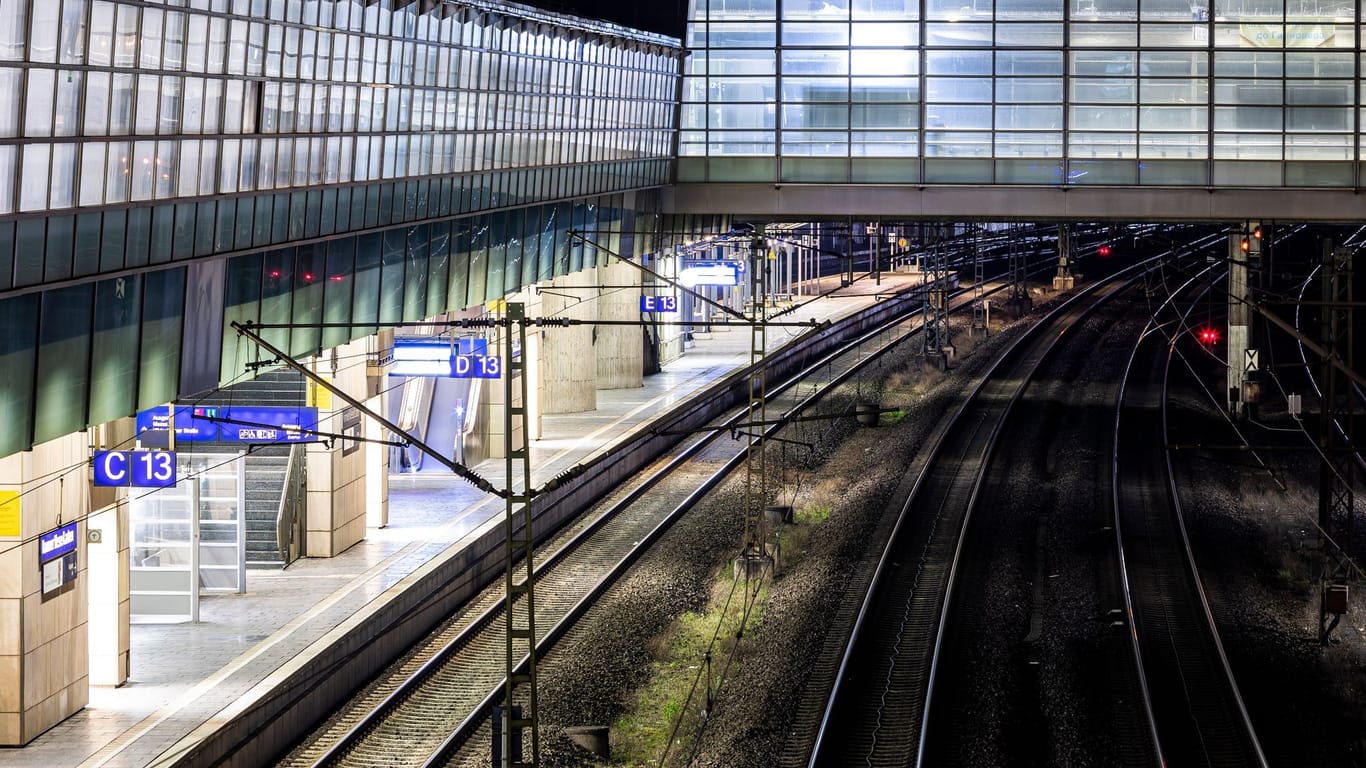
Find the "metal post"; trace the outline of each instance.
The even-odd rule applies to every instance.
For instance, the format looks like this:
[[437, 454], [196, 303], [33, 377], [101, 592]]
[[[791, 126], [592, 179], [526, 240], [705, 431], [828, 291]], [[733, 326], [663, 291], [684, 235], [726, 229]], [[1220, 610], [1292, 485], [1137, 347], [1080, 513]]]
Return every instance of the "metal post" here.
[[766, 413], [765, 359], [766, 355], [766, 301], [763, 301], [767, 268], [767, 242], [761, 232], [757, 232], [750, 244], [751, 256], [751, 293], [758, 298], [754, 305], [754, 321], [751, 327], [751, 362], [749, 371], [748, 432], [745, 462], [746, 474], [744, 512], [745, 541], [741, 556], [741, 565], [746, 580], [753, 572], [759, 572], [772, 561], [767, 548], [767, 531], [763, 513], [767, 500], [767, 479], [763, 435]]
[[189, 590], [191, 614], [191, 621], [197, 624], [200, 620], [200, 578], [201, 556], [200, 551], [201, 531], [200, 508], [200, 483], [192, 479], [189, 483], [190, 561], [190, 579]]
[[[505, 509], [505, 612], [507, 624], [504, 706], [509, 714], [503, 740], [508, 746], [519, 741], [523, 729], [530, 729], [532, 746], [529, 760], [525, 760], [511, 748], [504, 750], [502, 765], [506, 768], [538, 766], [539, 754], [536, 641], [534, 595], [533, 525], [530, 512], [531, 482], [527, 416], [527, 386], [525, 344], [526, 327], [525, 304], [510, 302], [506, 304], [507, 323], [504, 327], [504, 429], [506, 445], [505, 465], [507, 490]], [[527, 659], [526, 672], [515, 673], [524, 652]], [[526, 688], [521, 700], [515, 698], [520, 684]], [[521, 582], [516, 579], [518, 568], [523, 572]], [[521, 520], [520, 532], [517, 524], [519, 515]]]
[[984, 266], [981, 256], [980, 228], [973, 224], [973, 278], [972, 321], [969, 335], [974, 335], [979, 330], [984, 338], [988, 334], [987, 307], [985, 296], [985, 279]]
[[1070, 263], [1072, 259], [1072, 243], [1070, 235], [1070, 226], [1066, 223], [1058, 225], [1057, 237], [1058, 247], [1058, 260], [1057, 269], [1053, 283], [1054, 291], [1069, 290], [1074, 287], [1074, 279], [1070, 271]]
[[1320, 617], [1320, 642], [1324, 645], [1332, 644], [1332, 632], [1346, 606], [1346, 583], [1352, 572], [1352, 554], [1356, 548], [1354, 537], [1354, 493], [1351, 480], [1354, 469], [1354, 394], [1344, 370], [1353, 371], [1352, 296], [1352, 251], [1348, 248], [1334, 248], [1331, 242], [1323, 241], [1322, 326], [1324, 356], [1320, 433], [1320, 469], [1319, 524], [1324, 536], [1324, 571], [1321, 581]]
[[1227, 367], [1226, 379], [1228, 412], [1235, 417], [1242, 415], [1241, 403], [1246, 364], [1245, 357], [1248, 346], [1249, 323], [1247, 302], [1248, 294], [1247, 273], [1250, 239], [1247, 232], [1233, 232], [1228, 237], [1228, 254], [1229, 264], [1227, 302], [1228, 329], [1227, 334]]
[[924, 353], [927, 359], [935, 360], [941, 367], [947, 368], [951, 348], [947, 328], [948, 293], [946, 259], [947, 243], [941, 238], [930, 246], [922, 276], [925, 299], [922, 305], [922, 322], [924, 342]]

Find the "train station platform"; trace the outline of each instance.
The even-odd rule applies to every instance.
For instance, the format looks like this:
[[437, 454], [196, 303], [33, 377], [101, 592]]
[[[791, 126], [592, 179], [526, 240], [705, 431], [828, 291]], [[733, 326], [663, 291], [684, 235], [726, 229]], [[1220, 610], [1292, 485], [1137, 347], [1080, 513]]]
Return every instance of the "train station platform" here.
[[[389, 479], [389, 523], [335, 558], [299, 560], [284, 570], [248, 570], [246, 594], [201, 596], [199, 623], [131, 625], [130, 681], [117, 688], [91, 686], [89, 705], [22, 748], [0, 748], [0, 768], [43, 765], [49, 768], [169, 765], [207, 730], [231, 717], [233, 708], [269, 687], [285, 663], [309, 653], [309, 648], [372, 601], [386, 601], [416, 571], [435, 558], [448, 557], [484, 527], [501, 522], [504, 501], [451, 474], [394, 472]], [[672, 405], [695, 395], [712, 382], [748, 364], [751, 335], [745, 327], [714, 327], [710, 333], [697, 334], [683, 355], [633, 389], [599, 390], [594, 412], [542, 416], [542, 437], [530, 446], [535, 486], [610, 447]], [[886, 296], [920, 285], [920, 274], [888, 273], [877, 284], [869, 277], [809, 302], [782, 319], [827, 321], [853, 314]], [[505, 461], [497, 457], [471, 468], [500, 488]], [[766, 332], [772, 349], [805, 332], [804, 328], [784, 327]], [[820, 291], [839, 287], [839, 277], [827, 278]]]

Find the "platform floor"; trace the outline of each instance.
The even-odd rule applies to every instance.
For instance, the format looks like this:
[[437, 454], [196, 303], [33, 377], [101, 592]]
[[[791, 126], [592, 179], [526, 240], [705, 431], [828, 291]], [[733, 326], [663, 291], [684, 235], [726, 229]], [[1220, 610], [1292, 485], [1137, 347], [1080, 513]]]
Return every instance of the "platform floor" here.
[[[200, 622], [179, 624], [134, 624], [131, 629], [131, 680], [118, 688], [91, 686], [89, 705], [23, 748], [0, 748], [0, 768], [19, 766], [122, 766], [137, 767], [170, 762], [168, 751], [251, 690], [268, 683], [280, 667], [401, 580], [466, 537], [504, 509], [501, 500], [452, 475], [403, 473], [390, 475], [389, 525], [367, 531], [367, 538], [335, 558], [299, 560], [285, 570], [248, 570], [246, 594], [202, 596]], [[683, 356], [664, 365], [661, 373], [646, 377], [641, 389], [599, 390], [595, 412], [542, 416], [542, 438], [532, 443], [533, 484], [538, 485], [596, 453], [675, 402], [690, 397], [711, 382], [749, 363], [750, 332], [741, 326], [698, 335]], [[920, 275], [887, 273], [878, 285], [869, 277], [801, 308], [782, 319], [818, 321], [846, 316], [887, 295], [919, 284]], [[471, 468], [498, 487], [502, 482], [504, 459], [491, 459]], [[798, 328], [775, 328], [767, 333], [769, 347], [776, 347], [805, 331]], [[824, 291], [839, 285], [838, 277], [825, 279]]]

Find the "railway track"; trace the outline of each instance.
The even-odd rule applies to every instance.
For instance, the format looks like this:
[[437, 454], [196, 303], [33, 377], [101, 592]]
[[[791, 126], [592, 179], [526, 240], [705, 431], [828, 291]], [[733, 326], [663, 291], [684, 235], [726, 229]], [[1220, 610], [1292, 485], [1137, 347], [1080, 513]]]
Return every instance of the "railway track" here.
[[[440, 765], [451, 759], [483, 726], [490, 708], [501, 696], [505, 646], [501, 586], [486, 591], [457, 617], [303, 743], [280, 764], [290, 766]], [[745, 417], [743, 408], [721, 427], [690, 441], [654, 466], [648, 476], [635, 479], [536, 554], [536, 625], [552, 628], [543, 635], [538, 656], [546, 653], [556, 640], [629, 565], [679, 516], [744, 459], [744, 446], [728, 428]], [[796, 416], [845, 379], [918, 330], [918, 314], [912, 310], [902, 318], [867, 332], [858, 342], [808, 365], [800, 374], [779, 385], [770, 384], [769, 412]]]
[[1133, 267], [1063, 303], [1035, 326], [987, 374], [936, 441], [927, 464], [902, 504], [901, 512], [864, 602], [840, 667], [810, 759], [810, 766], [841, 765], [897, 766], [913, 764], [923, 746], [923, 724], [934, 673], [935, 648], [943, 633], [942, 622], [964, 527], [981, 483], [982, 471], [1004, 419], [1030, 377], [1070, 327], [1133, 280], [1140, 267]]
[[1165, 764], [1209, 766], [1264, 766], [1268, 765], [1236, 684], [1204, 594], [1186, 532], [1181, 505], [1173, 477], [1167, 433], [1168, 372], [1176, 343], [1187, 334], [1167, 329], [1185, 327], [1185, 314], [1161, 324], [1154, 322], [1136, 347], [1124, 379], [1124, 392], [1116, 412], [1113, 476], [1116, 537], [1122, 554], [1130, 622], [1149, 699], [1159, 753]]
[[[935, 658], [935, 673], [920, 765], [976, 765], [1015, 762], [1054, 764], [1083, 753], [1099, 764], [1158, 765], [1158, 754], [1133, 644], [1113, 609], [1124, 600], [1118, 555], [1104, 556], [1112, 520], [1110, 475], [1114, 402], [1149, 310], [1136, 286], [1069, 331], [1071, 341], [1062, 345], [1023, 393], [1003, 430], [1011, 436], [989, 457], [979, 498], [971, 512]], [[1186, 248], [1197, 252], [1223, 245], [1223, 236], [1203, 237]], [[1174, 256], [1170, 251], [1155, 257], [1166, 265]]]

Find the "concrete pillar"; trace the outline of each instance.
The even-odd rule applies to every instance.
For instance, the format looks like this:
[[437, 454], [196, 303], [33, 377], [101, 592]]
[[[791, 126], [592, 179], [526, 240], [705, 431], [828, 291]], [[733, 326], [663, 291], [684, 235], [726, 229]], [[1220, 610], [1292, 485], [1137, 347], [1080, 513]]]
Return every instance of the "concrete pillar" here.
[[[87, 521], [87, 543], [89, 586], [88, 620], [90, 685], [119, 686], [126, 682], [130, 673], [130, 549], [128, 489], [92, 486], [89, 490], [91, 513]], [[136, 424], [134, 418], [126, 418], [90, 428], [90, 447], [116, 449], [131, 445], [136, 435]]]
[[[577, 325], [564, 328], [546, 328], [539, 366], [541, 380], [542, 412], [551, 414], [584, 412], [596, 409], [597, 376], [595, 354], [595, 327], [590, 325]], [[579, 320], [594, 319], [597, 291], [591, 287], [598, 284], [597, 269], [589, 269], [552, 280], [541, 294], [541, 313], [548, 317], [566, 317]]]
[[[366, 497], [366, 526], [372, 528], [382, 528], [388, 525], [388, 499], [389, 447], [382, 442], [390, 437], [388, 431], [376, 420], [363, 416], [362, 434], [370, 441], [363, 444], [362, 451], [365, 455], [366, 475], [365, 493]], [[378, 394], [363, 403], [373, 412], [385, 414], [385, 395]]]
[[88, 617], [90, 680], [91, 685], [120, 686], [128, 680], [130, 667], [130, 598], [129, 594], [130, 546], [128, 506], [126, 500], [91, 514], [87, 522], [89, 573], [90, 577]]
[[[0, 585], [0, 745], [23, 745], [88, 704], [89, 666], [87, 623], [90, 581], [87, 568], [86, 521], [90, 503], [89, 482], [85, 467], [89, 452], [86, 433], [77, 433], [36, 446], [31, 450], [0, 459]], [[75, 522], [76, 579], [45, 594], [39, 555], [39, 535]]]
[[[596, 382], [599, 390], [643, 387], [643, 326], [633, 325], [599, 325], [593, 348], [596, 360]], [[604, 290], [595, 303], [598, 319], [638, 323], [641, 319], [639, 298], [641, 293], [640, 288], [630, 289], [612, 288]], [[613, 286], [640, 285], [642, 273], [631, 265], [616, 261], [604, 267], [595, 269], [600, 284]]]
[[[380, 474], [372, 480], [368, 468], [366, 444], [357, 441], [335, 440], [330, 447], [326, 442], [310, 443], [306, 447], [308, 479], [305, 555], [312, 557], [333, 557], [365, 538], [367, 504], [373, 497], [367, 490], [367, 482], [384, 482], [388, 475]], [[365, 341], [338, 347], [335, 359], [329, 355], [317, 364], [315, 370], [348, 395], [364, 403], [369, 395], [365, 356]], [[319, 409], [320, 431], [336, 434], [364, 435], [366, 418], [342, 400], [324, 391], [312, 390], [316, 393], [313, 402]]]

